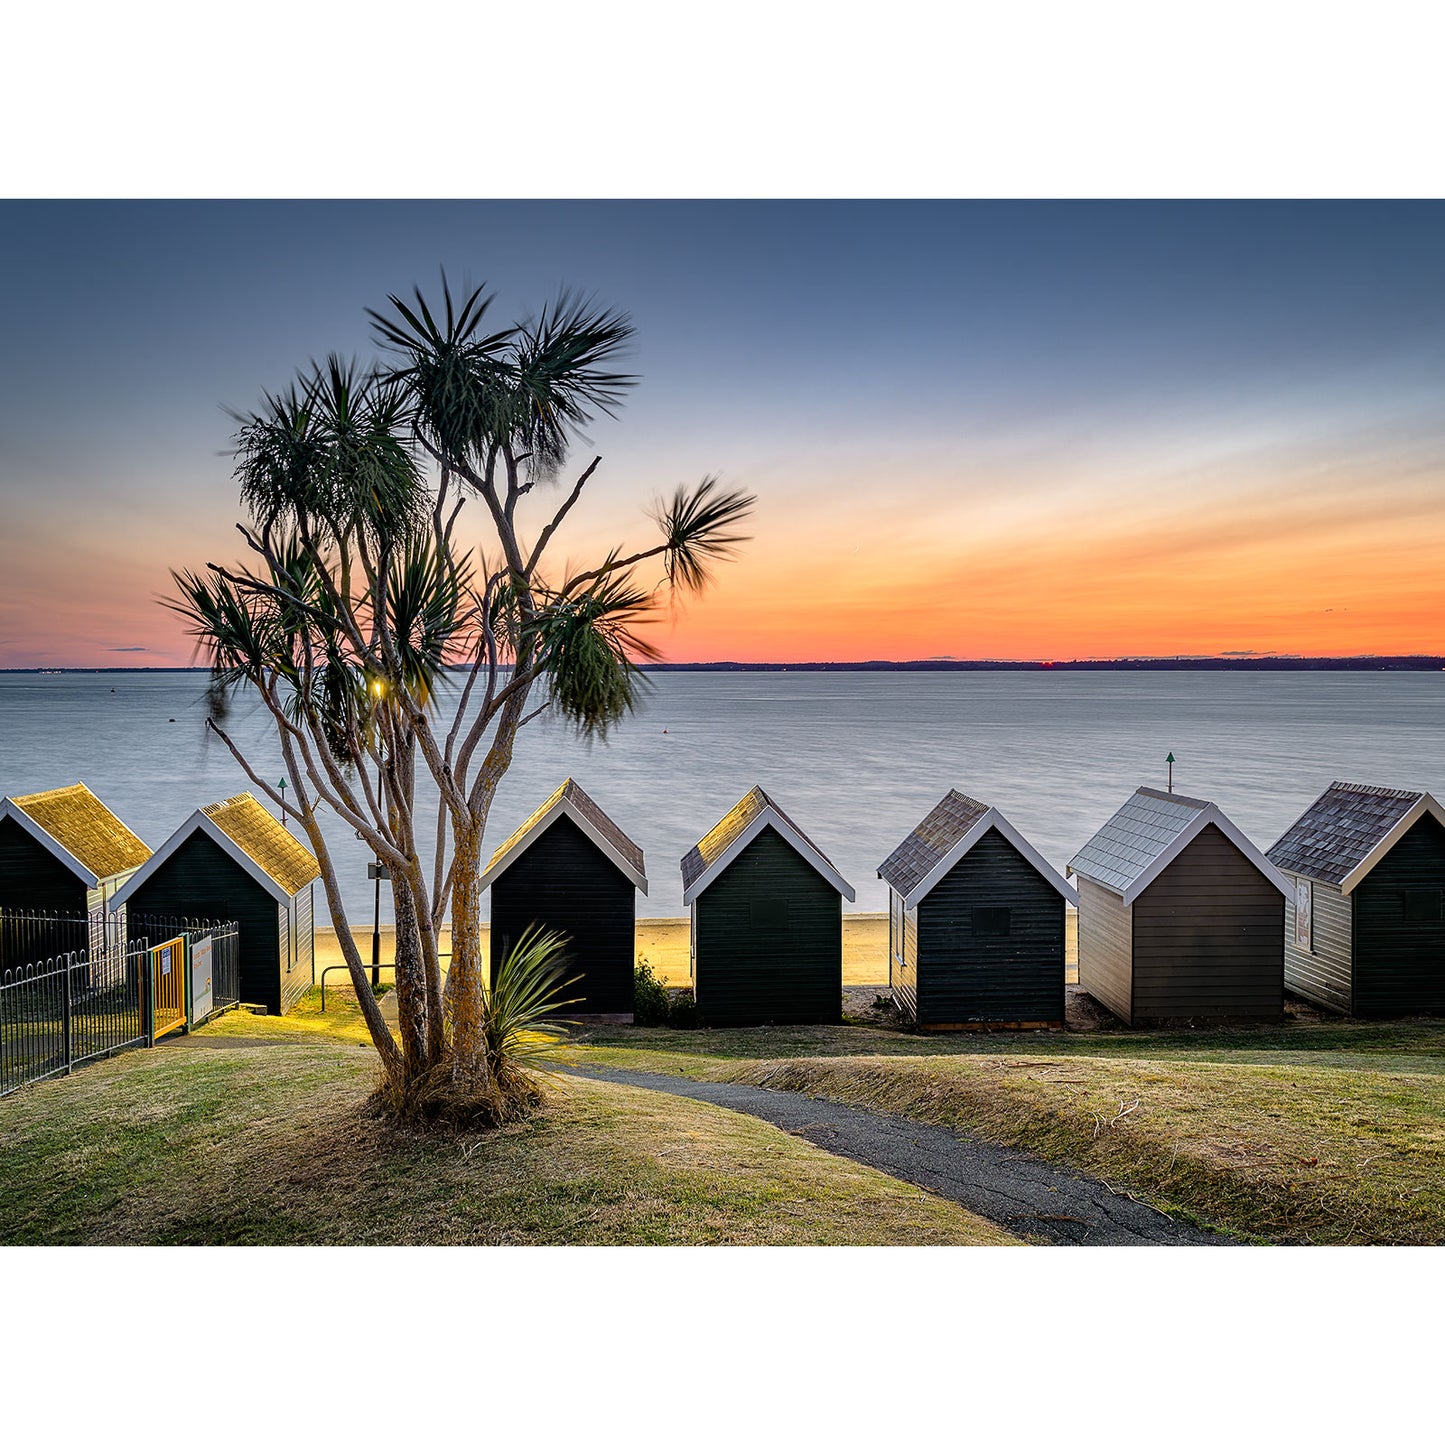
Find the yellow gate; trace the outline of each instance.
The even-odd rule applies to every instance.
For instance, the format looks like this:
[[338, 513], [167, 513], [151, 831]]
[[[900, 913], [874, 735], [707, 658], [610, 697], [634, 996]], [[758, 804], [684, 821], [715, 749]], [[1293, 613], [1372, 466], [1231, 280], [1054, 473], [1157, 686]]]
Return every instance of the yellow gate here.
[[154, 1032], [152, 1037], [157, 1039], [186, 1025], [185, 988], [186, 952], [184, 939], [179, 937], [150, 949]]

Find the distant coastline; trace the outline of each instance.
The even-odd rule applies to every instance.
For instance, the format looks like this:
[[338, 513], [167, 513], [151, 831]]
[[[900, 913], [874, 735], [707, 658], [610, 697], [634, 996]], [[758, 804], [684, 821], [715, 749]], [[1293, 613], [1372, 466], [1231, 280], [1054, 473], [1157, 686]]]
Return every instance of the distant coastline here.
[[[743, 662], [731, 661], [660, 663], [644, 664], [642, 670], [650, 672], [867, 672], [1052, 671], [1410, 671], [1429, 672], [1445, 670], [1445, 655], [1372, 655], [1329, 657], [1311, 657], [1286, 654], [1242, 657], [1192, 656], [1057, 660], [1051, 661], [939, 658], [904, 661], [879, 660], [851, 662]], [[0, 675], [112, 674], [205, 674], [209, 669], [190, 667], [63, 667], [0, 668]]]

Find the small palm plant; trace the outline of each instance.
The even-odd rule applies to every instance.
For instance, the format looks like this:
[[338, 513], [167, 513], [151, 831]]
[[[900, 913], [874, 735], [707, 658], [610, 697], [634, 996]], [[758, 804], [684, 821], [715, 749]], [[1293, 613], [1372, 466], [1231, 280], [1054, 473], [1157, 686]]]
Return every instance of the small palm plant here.
[[581, 981], [580, 975], [566, 977], [570, 939], [561, 933], [534, 925], [527, 928], [504, 958], [487, 996], [484, 1019], [486, 1053], [491, 1063], [491, 1077], [486, 1089], [457, 1091], [446, 1077], [434, 1075], [405, 1090], [384, 1082], [377, 1100], [394, 1116], [422, 1119], [445, 1119], [455, 1123], [493, 1127], [523, 1117], [543, 1097], [537, 1066], [567, 1039], [568, 1021], [557, 1016], [557, 1011], [581, 1001], [581, 995], [562, 997]]

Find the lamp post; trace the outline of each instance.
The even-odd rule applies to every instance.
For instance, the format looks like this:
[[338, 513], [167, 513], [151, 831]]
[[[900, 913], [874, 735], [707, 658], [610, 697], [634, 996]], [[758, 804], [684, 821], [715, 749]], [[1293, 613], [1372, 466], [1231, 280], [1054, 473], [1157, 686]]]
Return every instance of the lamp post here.
[[[379, 918], [380, 884], [384, 880], [389, 880], [390, 875], [386, 866], [379, 859], [368, 865], [369, 878], [374, 882], [374, 902], [371, 985], [374, 993], [379, 985], [380, 951]], [[379, 708], [384, 692], [384, 683], [379, 679], [374, 679], [371, 684], [371, 692]], [[382, 773], [380, 761], [378, 760], [378, 781], [377, 795], [381, 797], [382, 783]]]
[[378, 860], [368, 865], [369, 878], [375, 882], [374, 907], [374, 919], [372, 941], [372, 971], [371, 980], [373, 991], [379, 986], [380, 949], [379, 926], [379, 902], [381, 881], [389, 879], [389, 872], [386, 866]]

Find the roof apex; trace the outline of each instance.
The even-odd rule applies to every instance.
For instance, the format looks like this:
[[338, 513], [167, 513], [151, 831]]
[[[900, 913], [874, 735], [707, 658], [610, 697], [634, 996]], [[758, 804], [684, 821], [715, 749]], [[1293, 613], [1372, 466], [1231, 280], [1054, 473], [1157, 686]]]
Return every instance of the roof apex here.
[[681, 860], [685, 906], [690, 905], [765, 827], [773, 826], [780, 836], [848, 901], [854, 901], [857, 894], [823, 852], [767, 793], [761, 786], [755, 784]]
[[481, 887], [490, 885], [521, 857], [529, 847], [562, 817], [568, 817], [632, 884], [646, 896], [647, 884], [643, 851], [572, 777], [568, 776], [528, 818], [494, 851], [481, 877]]

